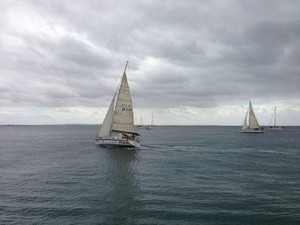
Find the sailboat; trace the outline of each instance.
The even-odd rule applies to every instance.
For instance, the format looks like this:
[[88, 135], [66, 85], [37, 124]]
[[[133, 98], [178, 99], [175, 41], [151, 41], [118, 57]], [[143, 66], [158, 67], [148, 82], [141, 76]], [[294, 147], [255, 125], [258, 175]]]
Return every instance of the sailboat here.
[[[286, 130], [286, 126], [277, 126], [276, 123], [276, 111], [277, 107], [275, 105], [275, 108], [271, 118], [269, 126], [269, 130], [270, 130], [274, 131], [273, 130], [277, 131]], [[271, 125], [272, 121], [275, 123], [273, 124], [275, 125]], [[274, 117], [274, 121], [273, 121], [273, 117]]]
[[146, 129], [149, 130], [153, 129], [153, 111], [152, 113], [152, 117], [150, 126], [147, 126]]
[[252, 107], [251, 100], [249, 103], [249, 108], [246, 113], [243, 126], [241, 132], [246, 133], [264, 133], [264, 131], [262, 127], [260, 127], [256, 117], [254, 111]]
[[117, 89], [114, 95], [106, 115], [104, 120], [95, 140], [96, 145], [108, 146], [131, 147], [140, 147], [139, 139], [138, 138], [139, 134], [135, 132], [134, 123], [133, 105], [126, 74], [126, 69], [128, 64], [128, 60], [127, 62], [121, 80], [121, 84]]
[[142, 124], [142, 115], [141, 117], [141, 121], [140, 125], [137, 126], [137, 128], [141, 129], [143, 127]]

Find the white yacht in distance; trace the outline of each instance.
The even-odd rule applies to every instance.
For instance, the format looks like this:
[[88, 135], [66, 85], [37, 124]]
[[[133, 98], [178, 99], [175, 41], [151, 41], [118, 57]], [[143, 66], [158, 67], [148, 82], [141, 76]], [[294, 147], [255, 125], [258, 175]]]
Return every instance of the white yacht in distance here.
[[142, 129], [143, 128], [142, 121], [142, 115], [141, 117], [141, 121], [140, 125], [137, 126], [137, 128]]
[[[280, 131], [284, 130], [282, 131], [286, 130], [286, 126], [280, 126], [276, 125], [276, 111], [277, 107], [275, 105], [275, 108], [271, 118], [269, 126], [269, 130], [276, 131]], [[274, 122], [274, 125], [271, 125], [272, 121]]]
[[139, 139], [136, 137], [140, 135], [135, 132], [134, 123], [133, 105], [126, 74], [126, 69], [128, 64], [128, 60], [122, 77], [120, 86], [115, 93], [105, 118], [95, 140], [97, 145], [108, 146], [133, 147], [140, 147]]
[[147, 126], [146, 129], [149, 130], [153, 129], [153, 111], [152, 113], [152, 117], [150, 126]]
[[256, 117], [254, 111], [252, 107], [251, 100], [249, 103], [249, 108], [246, 113], [243, 126], [241, 132], [246, 133], [264, 133], [264, 131], [262, 127], [260, 127]]

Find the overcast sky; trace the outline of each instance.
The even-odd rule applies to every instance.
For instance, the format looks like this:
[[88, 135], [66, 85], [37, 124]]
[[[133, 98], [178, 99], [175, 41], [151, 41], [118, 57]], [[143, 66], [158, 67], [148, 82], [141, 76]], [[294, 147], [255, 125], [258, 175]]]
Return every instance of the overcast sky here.
[[300, 1], [278, 0], [263, 1], [257, 0], [242, 1], [238, 0], [166, 0], [162, 1], [142, 0], [121, 1], [105, 0], [53, 0], [49, 1], [41, 0], [1, 0], [0, 8], [0, 124], [59, 124], [78, 123], [101, 124], [122, 75], [126, 61], [130, 60], [127, 72], [134, 103], [135, 123], [139, 123], [142, 115], [144, 124], [150, 123], [152, 111], [155, 124], [221, 125], [241, 125], [251, 98], [260, 125], [268, 125], [275, 105], [279, 108], [277, 112], [279, 125], [300, 125]]

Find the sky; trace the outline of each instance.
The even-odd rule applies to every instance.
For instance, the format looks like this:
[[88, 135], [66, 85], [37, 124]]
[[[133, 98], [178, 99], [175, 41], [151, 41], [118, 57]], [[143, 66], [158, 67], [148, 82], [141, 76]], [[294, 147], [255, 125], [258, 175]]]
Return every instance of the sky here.
[[1, 0], [0, 8], [0, 124], [101, 124], [121, 78], [127, 59], [129, 63], [127, 73], [134, 104], [135, 123], [139, 125], [141, 116], [144, 124], [150, 124], [152, 111], [154, 115], [154, 125], [242, 125], [250, 99], [260, 125], [269, 125], [273, 110], [277, 105], [277, 124], [282, 125], [300, 125], [300, 1], [282, 0], [163, 0], [87, 0], [83, 1], [75, 0]]

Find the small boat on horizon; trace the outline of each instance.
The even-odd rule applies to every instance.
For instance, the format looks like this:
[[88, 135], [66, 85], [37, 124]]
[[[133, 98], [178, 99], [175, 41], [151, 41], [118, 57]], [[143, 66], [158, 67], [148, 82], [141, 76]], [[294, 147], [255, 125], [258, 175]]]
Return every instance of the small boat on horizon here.
[[141, 121], [140, 125], [137, 126], [138, 129], [142, 129], [143, 128], [142, 121], [142, 115], [141, 117]]
[[246, 133], [264, 133], [264, 131], [262, 127], [260, 127], [256, 117], [254, 111], [252, 107], [251, 101], [249, 101], [249, 108], [246, 113], [243, 126], [241, 131], [239, 132]]
[[126, 69], [128, 64], [128, 60], [127, 62], [121, 80], [121, 84], [117, 89], [114, 95], [104, 120], [95, 140], [96, 145], [107, 146], [130, 147], [140, 147], [139, 139], [136, 137], [140, 135], [135, 132], [134, 123], [134, 117], [132, 100], [130, 92], [127, 78], [126, 73]]
[[[269, 126], [269, 130], [272, 131], [285, 131], [287, 129], [286, 126], [280, 126], [276, 125], [276, 118], [277, 120], [276, 116], [277, 118], [276, 111], [277, 108], [276, 105], [270, 121]], [[272, 121], [274, 122], [274, 125], [271, 125]]]
[[154, 128], [153, 123], [153, 111], [152, 113], [152, 117], [150, 126], [147, 126], [146, 129], [149, 130], [153, 129]]

